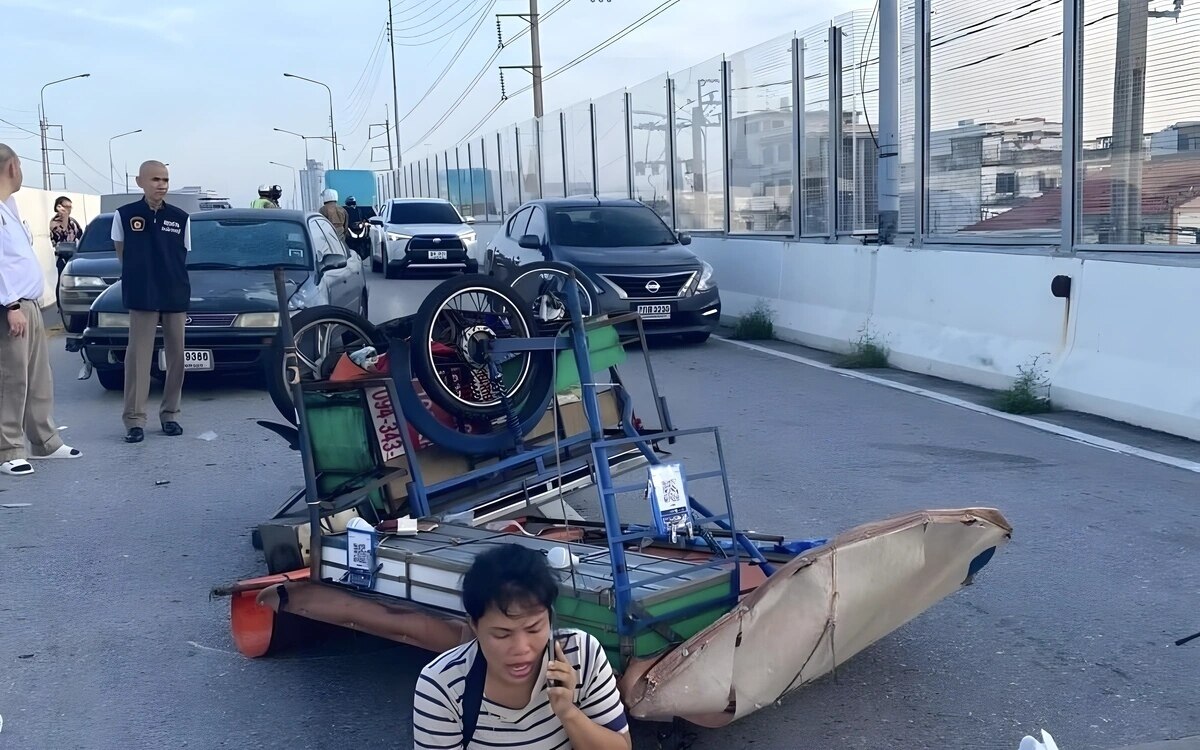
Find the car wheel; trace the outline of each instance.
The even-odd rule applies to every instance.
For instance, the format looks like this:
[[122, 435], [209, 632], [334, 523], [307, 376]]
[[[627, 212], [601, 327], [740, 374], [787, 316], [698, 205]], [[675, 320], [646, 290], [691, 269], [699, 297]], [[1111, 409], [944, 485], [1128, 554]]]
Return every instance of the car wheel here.
[[[327, 378], [343, 353], [349, 353], [365, 346], [375, 346], [380, 352], [386, 348], [386, 337], [364, 317], [341, 307], [323, 305], [298, 311], [291, 318], [300, 380], [307, 381]], [[296, 424], [295, 410], [291, 396], [291, 386], [286, 372], [285, 345], [281, 335], [276, 333], [266, 365], [266, 379], [269, 393], [280, 414], [292, 424]]]
[[683, 342], [689, 344], [703, 344], [710, 338], [711, 332], [689, 332], [681, 335]]
[[95, 372], [100, 383], [105, 390], [114, 391], [123, 391], [124, 387], [124, 369], [107, 369], [105, 370], [96, 370]]

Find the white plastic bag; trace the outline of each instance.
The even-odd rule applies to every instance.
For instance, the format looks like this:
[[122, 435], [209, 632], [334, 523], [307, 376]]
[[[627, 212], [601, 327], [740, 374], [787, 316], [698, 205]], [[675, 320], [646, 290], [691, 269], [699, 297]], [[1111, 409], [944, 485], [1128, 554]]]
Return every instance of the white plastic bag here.
[[1042, 740], [1040, 742], [1031, 736], [1025, 736], [1022, 740], [1018, 750], [1059, 750], [1055, 741], [1051, 735], [1042, 729]]

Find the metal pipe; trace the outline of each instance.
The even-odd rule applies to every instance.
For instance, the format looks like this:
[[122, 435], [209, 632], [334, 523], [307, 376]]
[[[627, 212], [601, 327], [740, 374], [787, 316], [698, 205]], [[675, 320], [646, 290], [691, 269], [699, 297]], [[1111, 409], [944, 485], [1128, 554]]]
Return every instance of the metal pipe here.
[[330, 122], [331, 135], [330, 137], [333, 153], [333, 169], [339, 169], [337, 141], [334, 123], [334, 109], [331, 89], [327, 84], [308, 78], [284, 72], [284, 76], [310, 82], [324, 87], [327, 91], [329, 100]]
[[110, 188], [111, 192], [115, 193], [115, 169], [113, 157], [112, 144], [113, 141], [118, 138], [142, 132], [142, 128], [137, 130], [131, 131], [114, 136], [109, 139], [110, 182]]

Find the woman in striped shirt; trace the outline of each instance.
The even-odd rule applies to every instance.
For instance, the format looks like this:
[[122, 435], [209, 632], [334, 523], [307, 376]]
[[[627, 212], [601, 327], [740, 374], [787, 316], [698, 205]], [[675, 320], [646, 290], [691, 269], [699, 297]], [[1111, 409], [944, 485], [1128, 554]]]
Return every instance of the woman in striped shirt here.
[[533, 750], [630, 750], [629, 728], [614, 673], [598, 640], [580, 630], [555, 630], [551, 639], [553, 609], [559, 586], [542, 552], [510, 543], [479, 554], [463, 580], [462, 602], [477, 638], [440, 655], [422, 670], [415, 689], [413, 721], [414, 747], [420, 750], [474, 749], [503, 747]]

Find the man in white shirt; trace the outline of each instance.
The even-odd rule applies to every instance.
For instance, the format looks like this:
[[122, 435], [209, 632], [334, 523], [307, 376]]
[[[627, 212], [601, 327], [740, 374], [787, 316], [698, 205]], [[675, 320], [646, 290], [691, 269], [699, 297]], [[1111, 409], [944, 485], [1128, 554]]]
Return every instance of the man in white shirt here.
[[[53, 384], [40, 301], [44, 288], [43, 270], [33, 248], [32, 235], [20, 217], [14, 194], [22, 185], [23, 176], [20, 159], [9, 146], [0, 142], [0, 304], [4, 314], [0, 321], [0, 475], [25, 476], [35, 472], [27, 458], [79, 458], [81, 452], [63, 443], [53, 422]], [[28, 457], [25, 445], [26, 437], [31, 445]]]

